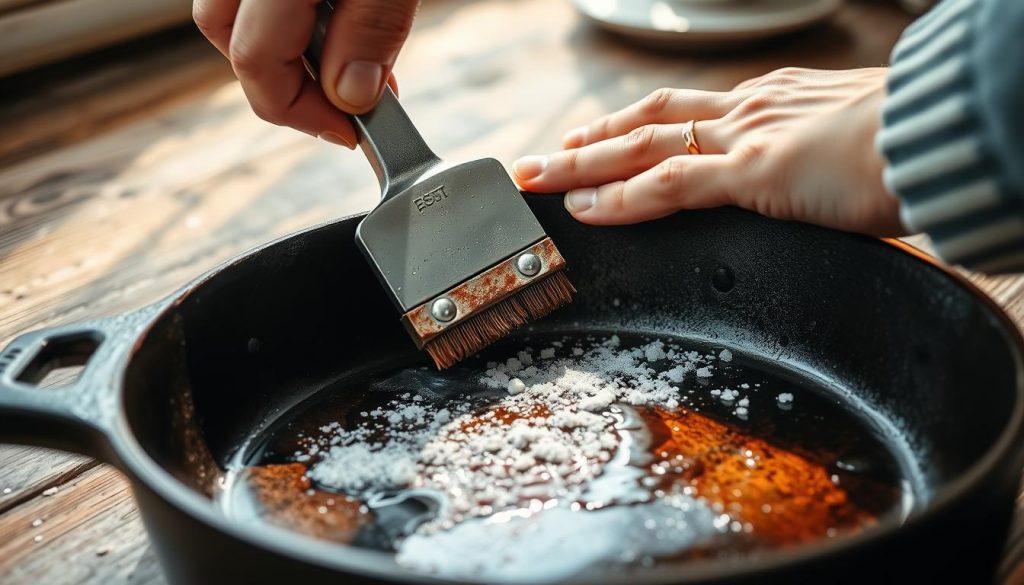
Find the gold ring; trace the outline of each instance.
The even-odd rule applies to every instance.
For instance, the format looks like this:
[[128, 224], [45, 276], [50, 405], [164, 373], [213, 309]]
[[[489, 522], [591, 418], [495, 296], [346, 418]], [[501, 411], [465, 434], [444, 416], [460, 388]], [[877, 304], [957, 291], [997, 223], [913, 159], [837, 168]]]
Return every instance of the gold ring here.
[[690, 120], [684, 125], [683, 132], [683, 137], [685, 148], [690, 155], [702, 154], [695, 135], [695, 120]]

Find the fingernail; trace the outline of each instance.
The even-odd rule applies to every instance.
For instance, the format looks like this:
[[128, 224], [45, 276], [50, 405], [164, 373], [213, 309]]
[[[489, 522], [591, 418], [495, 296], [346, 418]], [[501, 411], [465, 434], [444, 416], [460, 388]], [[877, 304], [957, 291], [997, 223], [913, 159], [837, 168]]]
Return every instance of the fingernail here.
[[318, 138], [330, 143], [352, 149], [353, 145], [347, 142], [341, 135], [331, 132], [323, 132], [318, 135]]
[[569, 131], [563, 137], [563, 142], [566, 146], [573, 147], [583, 143], [585, 139], [586, 131], [586, 127], [580, 127]]
[[591, 208], [596, 204], [597, 192], [597, 188], [583, 188], [570, 191], [566, 194], [565, 203], [567, 210], [574, 214], [583, 212]]
[[347, 64], [344, 68], [336, 88], [339, 98], [351, 106], [358, 108], [363, 108], [372, 106], [380, 93], [384, 68], [381, 64], [364, 61], [354, 61]]
[[520, 158], [513, 163], [513, 170], [517, 177], [521, 179], [531, 179], [536, 177], [543, 173], [547, 166], [549, 157], [541, 155], [528, 155]]

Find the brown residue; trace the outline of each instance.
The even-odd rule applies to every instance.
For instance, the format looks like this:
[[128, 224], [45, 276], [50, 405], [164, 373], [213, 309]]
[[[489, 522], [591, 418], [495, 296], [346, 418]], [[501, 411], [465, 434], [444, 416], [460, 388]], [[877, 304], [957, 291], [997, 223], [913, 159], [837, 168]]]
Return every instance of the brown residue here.
[[[749, 532], [756, 545], [776, 547], [816, 540], [831, 534], [856, 532], [877, 522], [875, 514], [853, 501], [841, 482], [833, 482], [832, 473], [824, 465], [755, 437], [750, 436], [701, 414], [686, 410], [674, 412], [658, 409], [642, 412], [651, 427], [665, 429], [651, 446], [656, 465], [666, 470], [661, 487], [677, 484], [693, 487], [696, 495], [722, 507], [723, 511], [744, 525], [743, 532]], [[887, 486], [888, 497], [892, 497], [893, 486]]]
[[307, 466], [298, 463], [249, 467], [241, 476], [252, 497], [252, 503], [260, 508], [259, 516], [269, 523], [319, 538], [347, 544], [351, 543], [360, 529], [374, 521], [374, 515], [357, 500], [346, 496], [313, 488], [311, 480], [306, 476]]
[[[543, 404], [533, 404], [514, 412], [500, 406], [495, 407], [480, 415], [474, 416], [462, 423], [460, 430], [467, 432], [472, 432], [477, 430], [486, 425], [493, 426], [497, 423], [502, 423], [508, 425], [519, 419], [529, 419], [541, 417], [547, 417], [552, 414], [549, 408]], [[487, 415], [486, 419], [483, 415]]]

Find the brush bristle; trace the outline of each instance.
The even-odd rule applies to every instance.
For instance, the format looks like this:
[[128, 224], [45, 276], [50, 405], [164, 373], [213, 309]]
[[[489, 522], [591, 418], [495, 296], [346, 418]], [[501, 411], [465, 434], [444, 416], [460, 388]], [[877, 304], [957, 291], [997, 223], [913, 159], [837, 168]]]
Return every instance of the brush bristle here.
[[426, 343], [424, 347], [439, 369], [445, 369], [478, 352], [485, 347], [502, 338], [518, 327], [545, 316], [554, 310], [571, 302], [575, 289], [564, 272], [559, 271], [542, 278], [478, 314], [446, 330]]

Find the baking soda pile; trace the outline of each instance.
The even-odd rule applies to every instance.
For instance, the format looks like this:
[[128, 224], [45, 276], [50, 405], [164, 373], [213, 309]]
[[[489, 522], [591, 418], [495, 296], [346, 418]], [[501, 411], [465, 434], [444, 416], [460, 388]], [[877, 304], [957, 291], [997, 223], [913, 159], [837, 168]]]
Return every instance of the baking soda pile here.
[[[704, 354], [656, 341], [625, 349], [617, 336], [586, 345], [556, 341], [538, 351], [527, 348], [503, 363], [490, 362], [478, 382], [485, 388], [503, 391], [503, 396], [482, 414], [473, 411], [470, 400], [450, 400], [442, 407], [411, 391], [382, 407], [361, 413], [356, 426], [347, 429], [337, 422], [321, 427], [322, 436], [310, 439], [305, 453], [297, 453], [298, 459], [313, 462], [308, 475], [319, 484], [365, 499], [407, 488], [432, 490], [444, 496], [445, 506], [435, 520], [421, 527], [420, 533], [447, 529], [469, 518], [488, 516], [500, 511], [557, 502], [588, 502], [587, 490], [619, 448], [622, 439], [621, 416], [609, 408], [612, 404], [675, 408], [700, 386], [681, 391], [685, 380], [709, 379], [720, 365], [734, 358], [729, 350]], [[712, 391], [723, 402], [736, 405], [734, 414], [745, 418], [747, 402], [739, 388]], [[617, 495], [605, 493], [600, 506], [615, 502]]]
[[[438, 503], [437, 510], [397, 545], [397, 562], [410, 568], [446, 576], [530, 582], [568, 577], [575, 571], [603, 563], [645, 561], [703, 543], [736, 529], [729, 516], [686, 490], [652, 493], [651, 435], [635, 407], [657, 407], [671, 410], [683, 405], [696, 410], [709, 400], [723, 404], [739, 419], [748, 419], [749, 396], [760, 384], [737, 383], [735, 389], [712, 385], [713, 376], [735, 359], [732, 352], [702, 353], [658, 340], [626, 348], [616, 335], [606, 339], [548, 341], [539, 351], [529, 347], [503, 362], [488, 362], [461, 394], [438, 392], [423, 371], [407, 370], [396, 384], [380, 388], [378, 407], [349, 414], [349, 420], [323, 425], [316, 437], [306, 437], [296, 460], [310, 463], [308, 475], [317, 484], [365, 500], [371, 508], [395, 494], [427, 494]], [[792, 394], [778, 397], [779, 409], [791, 406]]]

